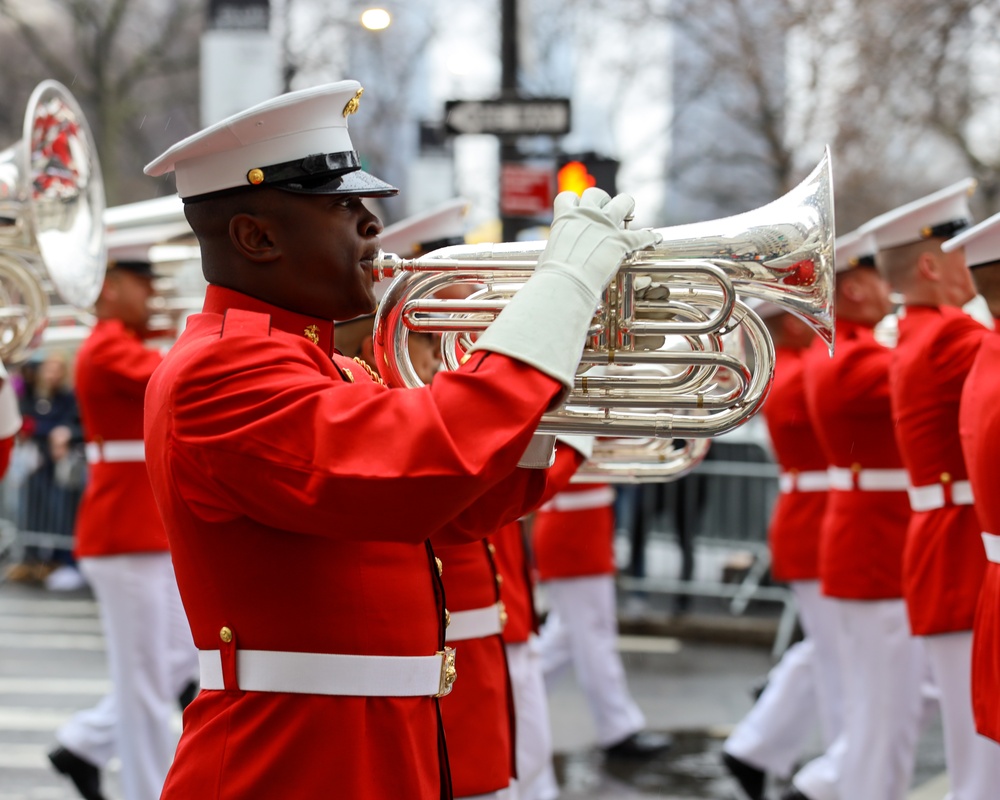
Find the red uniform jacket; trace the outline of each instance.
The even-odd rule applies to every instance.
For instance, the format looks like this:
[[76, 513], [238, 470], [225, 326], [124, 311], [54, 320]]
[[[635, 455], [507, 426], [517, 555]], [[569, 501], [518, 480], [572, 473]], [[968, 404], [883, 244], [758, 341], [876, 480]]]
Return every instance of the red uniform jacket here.
[[574, 484], [555, 496], [536, 513], [532, 528], [532, 544], [539, 577], [541, 581], [615, 573], [616, 569], [613, 548], [615, 522], [613, 505], [614, 491], [608, 484]]
[[[75, 386], [85, 438], [92, 449], [124, 443], [136, 446], [143, 440], [143, 405], [147, 382], [164, 357], [158, 351], [146, 347], [138, 336], [117, 320], [103, 320], [98, 322], [78, 352], [75, 373]], [[153, 495], [145, 463], [139, 458], [135, 460], [90, 463], [87, 482], [77, 515], [75, 530], [75, 552], [78, 557], [109, 556], [121, 554], [167, 550], [167, 539]]]
[[502, 634], [505, 644], [516, 644], [528, 642], [531, 634], [538, 631], [538, 620], [533, 597], [534, 586], [531, 562], [525, 540], [525, 522], [521, 520], [505, 525], [488, 538], [494, 548], [494, 558], [499, 574], [503, 576], [501, 596], [507, 615], [507, 621]]
[[[888, 371], [892, 352], [876, 341], [871, 328], [837, 319], [835, 356], [828, 358], [826, 344], [817, 340], [806, 354], [805, 389], [810, 414], [829, 466], [851, 469], [902, 470], [902, 463], [894, 437], [894, 422], [890, 406]], [[820, 549], [820, 574], [823, 593], [833, 597], [858, 600], [901, 598], [902, 553], [910, 514], [909, 499], [905, 491], [830, 490], [821, 534]]]
[[[430, 388], [393, 392], [371, 380], [359, 364], [333, 353], [333, 323], [294, 314], [232, 291], [210, 285], [202, 314], [194, 316], [150, 383], [146, 399], [147, 465], [168, 535], [181, 595], [198, 649], [220, 652], [227, 683], [236, 685], [235, 649], [385, 656], [431, 656], [444, 646], [444, 593], [428, 538], [436, 532], [453, 541], [482, 539], [501, 518], [511, 518], [536, 503], [544, 487], [544, 472], [514, 469], [542, 414], [561, 391], [557, 382], [519, 362], [489, 352], [476, 353], [460, 371], [441, 374]], [[346, 797], [370, 800], [451, 796], [437, 700], [431, 697], [356, 697], [229, 690], [203, 691], [186, 710], [183, 733], [162, 796], [169, 800]]]
[[[456, 797], [474, 796], [504, 789], [516, 775], [514, 751], [514, 710], [504, 647], [505, 638], [501, 634], [452, 642], [463, 678], [441, 702], [454, 793]], [[495, 557], [496, 545], [484, 540], [468, 544], [435, 546], [436, 556], [442, 560], [442, 577], [448, 610], [453, 614], [494, 605], [503, 600], [509, 626], [508, 596], [513, 593], [518, 596], [513, 604], [521, 615], [523, 573], [507, 574]], [[547, 487], [540, 499], [544, 499], [566, 485], [581, 462], [578, 452], [561, 444], [557, 449], [555, 464], [545, 472]], [[516, 519], [503, 527], [520, 525]]]
[[[960, 405], [960, 429], [963, 451], [976, 502], [975, 506], [983, 531], [1000, 535], [1000, 494], [997, 490], [998, 461], [997, 454], [1000, 449], [1000, 334], [988, 333], [983, 340], [966, 382]], [[1000, 564], [989, 562], [987, 566], [974, 623], [972, 681], [973, 708], [978, 732], [1000, 743], [1000, 619]]]
[[[959, 405], [963, 384], [987, 329], [957, 308], [920, 306], [908, 306], [899, 323], [899, 336], [890, 371], [893, 410], [897, 421], [896, 438], [912, 486], [919, 487], [968, 480], [958, 432]], [[944, 508], [912, 512], [903, 559], [903, 588], [913, 634], [928, 635], [972, 629], [976, 605], [986, 563], [975, 506], [946, 504]]]
[[[503, 640], [500, 634], [452, 642], [461, 674], [461, 688], [457, 680], [450, 694], [441, 699], [441, 709], [447, 741], [453, 791], [456, 797], [474, 796], [506, 788], [516, 773], [513, 757], [513, 724], [512, 701]], [[449, 612], [453, 614], [495, 605], [501, 600], [498, 576], [486, 540], [469, 544], [434, 548], [443, 565], [442, 577]]]
[[772, 515], [769, 530], [769, 541], [772, 559], [771, 570], [774, 577], [781, 581], [817, 580], [819, 576], [819, 550], [820, 532], [827, 499], [827, 491], [799, 491], [797, 476], [802, 473], [826, 472], [827, 463], [812, 425], [806, 402], [803, 371], [804, 351], [785, 347], [777, 347], [775, 374], [763, 411], [778, 464], [782, 472], [788, 475], [791, 490], [780, 493]]

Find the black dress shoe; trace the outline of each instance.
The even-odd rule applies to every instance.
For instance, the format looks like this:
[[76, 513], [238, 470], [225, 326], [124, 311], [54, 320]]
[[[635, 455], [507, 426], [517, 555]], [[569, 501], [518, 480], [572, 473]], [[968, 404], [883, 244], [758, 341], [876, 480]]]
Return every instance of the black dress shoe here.
[[738, 783], [749, 800], [764, 800], [764, 793], [766, 778], [765, 772], [742, 760], [724, 751], [722, 755], [723, 764]]
[[610, 758], [623, 759], [646, 759], [664, 753], [672, 747], [673, 741], [671, 737], [665, 734], [647, 731], [639, 731], [614, 744], [604, 748], [605, 755]]
[[790, 785], [781, 796], [781, 800], [811, 800], [808, 796], [803, 793], [793, 785]]
[[63, 747], [58, 747], [48, 754], [49, 760], [58, 772], [70, 778], [76, 788], [85, 800], [107, 800], [100, 790], [100, 771], [96, 766]]

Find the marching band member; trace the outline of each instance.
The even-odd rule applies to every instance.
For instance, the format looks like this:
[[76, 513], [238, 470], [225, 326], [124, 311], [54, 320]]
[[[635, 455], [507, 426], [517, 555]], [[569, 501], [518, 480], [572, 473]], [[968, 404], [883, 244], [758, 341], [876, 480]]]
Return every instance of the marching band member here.
[[536, 567], [550, 610], [538, 636], [541, 665], [549, 685], [571, 664], [595, 722], [598, 744], [609, 758], [647, 758], [663, 752], [672, 745], [669, 736], [645, 730], [646, 719], [628, 689], [625, 672], [617, 646], [618, 627], [615, 592], [614, 531], [614, 489], [608, 484], [577, 483], [560, 492], [538, 510], [532, 523], [532, 543]]
[[163, 525], [156, 507], [144, 460], [143, 427], [143, 398], [149, 378], [162, 361], [160, 352], [145, 345], [154, 274], [144, 253], [134, 260], [126, 253], [110, 262], [95, 308], [97, 323], [77, 354], [75, 383], [86, 443], [89, 475], [76, 520], [74, 550], [80, 567], [97, 597], [107, 649], [112, 691], [93, 708], [76, 713], [56, 734], [59, 746], [48, 756], [56, 770], [70, 778], [87, 800], [101, 800], [100, 771], [116, 755], [120, 758], [122, 787], [126, 800], [157, 800], [172, 759], [176, 740], [170, 724], [177, 700], [197, 676], [197, 656], [179, 596]]
[[[906, 476], [894, 437], [895, 422], [890, 408], [888, 374], [891, 352], [874, 338], [873, 328], [891, 309], [888, 286], [865, 258], [839, 261], [836, 279], [836, 352], [829, 359], [825, 343], [817, 341], [805, 356], [805, 392], [810, 415], [829, 467], [830, 489], [820, 537], [820, 577], [823, 594], [834, 599], [842, 682], [842, 733], [824, 756], [838, 765], [838, 797], [844, 800], [902, 800], [907, 791], [914, 761], [922, 705], [921, 686], [926, 669], [921, 644], [909, 634], [901, 583], [902, 553], [910, 514]], [[811, 783], [812, 771], [809, 764], [795, 775], [787, 797], [826, 800], [818, 794], [829, 789], [825, 782]], [[874, 255], [874, 241], [870, 239], [858, 250]]]
[[203, 314], [195, 315], [152, 379], [145, 399], [148, 465], [201, 662], [203, 690], [192, 703], [162, 798], [355, 797], [452, 797], [439, 699], [455, 681], [454, 657], [445, 646], [446, 611], [441, 580], [429, 536], [474, 542], [493, 530], [497, 519], [531, 505], [544, 489], [544, 471], [516, 469], [541, 416], [570, 387], [599, 295], [626, 253], [656, 242], [656, 233], [621, 229], [633, 201], [595, 191], [557, 197], [552, 233], [532, 277], [478, 341], [461, 370], [439, 374], [428, 388], [391, 392], [358, 362], [335, 354], [332, 321], [371, 312], [374, 305], [371, 273], [382, 227], [360, 197], [393, 195], [396, 189], [363, 171], [346, 127], [363, 91], [351, 80], [282, 95], [214, 125], [175, 145], [145, 169], [151, 176], [174, 172], [188, 220], [200, 241], [208, 288]]
[[[545, 684], [537, 642], [538, 616], [534, 601], [535, 586], [532, 561], [527, 544], [528, 517], [502, 527], [489, 537], [490, 551], [501, 579], [500, 594], [507, 617], [502, 633], [513, 702], [515, 735], [515, 758], [518, 800], [554, 800], [560, 792], [551, 767], [553, 752], [551, 731]], [[549, 480], [546, 495], [560, 491], [592, 452], [593, 437], [561, 435], [557, 437], [556, 458], [561, 465], [557, 476]], [[551, 498], [543, 496], [543, 502]]]
[[[1000, 433], [1000, 335], [995, 331], [985, 335], [963, 388], [959, 416], [961, 442], [982, 534], [987, 564], [975, 617], [972, 646], [971, 693], [976, 729], [983, 736], [1000, 743], [1000, 704], [997, 699], [1000, 692], [1000, 544], [1000, 495], [997, 491], [996, 456]], [[964, 251], [966, 260], [980, 294], [984, 297], [994, 318], [1000, 321], [1000, 213], [945, 242], [941, 248], [946, 252]]]
[[[452, 784], [455, 798], [490, 798], [504, 800], [521, 797], [517, 752], [518, 703], [514, 691], [514, 677], [509, 670], [503, 634], [510, 620], [505, 601], [507, 581], [516, 582], [519, 576], [500, 569], [496, 545], [487, 539], [472, 543], [446, 544], [432, 537], [436, 553], [441, 562], [443, 585], [448, 604], [446, 643], [456, 649], [456, 659], [464, 666], [463, 679], [441, 703], [445, 735], [448, 741]], [[565, 486], [582, 461], [576, 448], [560, 445], [550, 467], [548, 449], [543, 447], [543, 458], [534, 465], [523, 457], [520, 465], [545, 470], [547, 486], [542, 499]], [[520, 725], [537, 727], [540, 721], [523, 719]], [[525, 784], [529, 785], [532, 775], [524, 775]], [[519, 524], [516, 519], [499, 528]]]
[[970, 178], [880, 216], [866, 226], [877, 241], [877, 268], [904, 300], [890, 371], [890, 386], [898, 446], [909, 476], [910, 519], [903, 559], [903, 589], [912, 633], [922, 640], [939, 697], [950, 791], [953, 800], [985, 800], [995, 795], [1000, 782], [1000, 752], [993, 743], [977, 735], [972, 711], [970, 682], [973, 619], [986, 562], [959, 436], [958, 417], [962, 388], [987, 329], [961, 310], [977, 293], [961, 248], [943, 253], [941, 243], [970, 224], [968, 201], [976, 182]]
[[[780, 467], [778, 500], [773, 511], [768, 533], [773, 578], [787, 583], [794, 595], [805, 637], [787, 650], [769, 675], [767, 685], [748, 715], [738, 724], [723, 746], [723, 762], [751, 800], [764, 800], [767, 773], [788, 777], [818, 721], [824, 745], [830, 746], [840, 732], [840, 682], [833, 601], [821, 595], [819, 583], [819, 535], [826, 504], [828, 484], [827, 465], [807, 409], [804, 387], [804, 353], [815, 338], [811, 328], [796, 316], [768, 303], [757, 310], [771, 334], [776, 356], [774, 380], [763, 410], [776, 460]], [[837, 259], [850, 257], [842, 244], [838, 249]], [[837, 777], [831, 770], [826, 784], [834, 788]]]

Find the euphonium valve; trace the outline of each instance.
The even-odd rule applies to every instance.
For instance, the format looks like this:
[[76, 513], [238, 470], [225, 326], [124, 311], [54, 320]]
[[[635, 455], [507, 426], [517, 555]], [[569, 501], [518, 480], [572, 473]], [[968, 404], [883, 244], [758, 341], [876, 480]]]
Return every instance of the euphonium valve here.
[[[763, 299], [804, 318], [832, 349], [834, 269], [832, 184], [829, 151], [809, 176], [785, 196], [761, 208], [724, 219], [660, 229], [661, 243], [625, 258], [598, 307], [586, 341], [576, 385], [561, 408], [544, 416], [540, 431], [589, 434], [608, 437], [705, 438], [732, 430], [754, 414], [768, 393], [774, 363], [773, 346], [764, 324], [745, 300]], [[442, 354], [449, 368], [457, 367], [460, 353], [494, 320], [517, 289], [530, 277], [545, 241], [449, 246], [412, 260], [381, 253], [374, 266], [376, 277], [394, 277], [376, 315], [374, 345], [381, 372], [391, 385], [415, 386], [420, 383], [407, 359], [406, 339], [410, 330], [442, 333]], [[725, 350], [722, 338], [739, 328], [749, 351], [744, 359]], [[437, 299], [435, 293], [464, 283], [472, 293], [464, 300]]]

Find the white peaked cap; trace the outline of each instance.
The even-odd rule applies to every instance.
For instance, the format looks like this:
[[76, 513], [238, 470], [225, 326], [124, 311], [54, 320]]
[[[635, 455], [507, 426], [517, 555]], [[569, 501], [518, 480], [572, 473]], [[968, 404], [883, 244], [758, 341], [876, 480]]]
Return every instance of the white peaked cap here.
[[300, 193], [384, 196], [396, 194], [395, 188], [361, 170], [360, 161], [348, 133], [348, 117], [357, 110], [363, 90], [357, 81], [347, 80], [284, 94], [229, 117], [177, 143], [145, 167], [146, 175], [159, 176], [175, 172], [178, 196], [186, 200], [222, 190], [258, 186], [270, 186]]
[[860, 228], [839, 237], [835, 240], [835, 261], [837, 273], [844, 272], [860, 265], [874, 266], [874, 257], [877, 247], [875, 237], [863, 228]]
[[117, 245], [110, 241], [108, 243], [108, 258], [109, 262], [117, 262], [121, 261], [130, 262], [151, 262], [150, 253], [151, 244], [125, 244]]
[[451, 244], [465, 243], [465, 219], [470, 203], [463, 198], [455, 198], [425, 212], [406, 218], [386, 227], [380, 235], [380, 246], [385, 253], [392, 253], [408, 258]]
[[876, 217], [862, 227], [874, 235], [879, 250], [910, 244], [936, 236], [949, 237], [970, 224], [972, 217], [968, 203], [969, 197], [974, 193], [977, 183], [974, 178], [967, 178], [946, 188]]
[[967, 266], [973, 268], [1000, 261], [1000, 212], [944, 242], [941, 247], [944, 252], [950, 252], [964, 246]]

